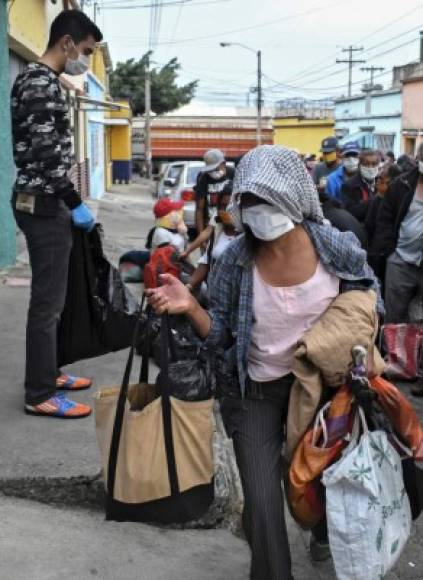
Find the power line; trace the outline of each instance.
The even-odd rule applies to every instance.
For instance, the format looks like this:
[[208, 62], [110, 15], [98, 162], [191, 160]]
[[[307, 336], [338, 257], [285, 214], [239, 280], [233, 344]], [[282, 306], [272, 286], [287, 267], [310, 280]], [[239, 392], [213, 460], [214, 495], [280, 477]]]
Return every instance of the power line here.
[[[285, 83], [276, 81], [268, 76], [267, 77], [270, 81], [275, 83], [274, 87], [275, 86], [280, 86], [286, 88], [302, 91], [325, 92], [332, 90], [337, 90], [343, 88], [343, 85], [334, 86], [334, 87], [313, 88], [289, 85]], [[370, 61], [395, 51], [406, 46], [416, 42], [416, 38], [402, 44], [386, 50], [370, 57], [366, 60]], [[310, 81], [310, 84], [313, 84], [318, 81], [327, 79], [330, 75], [326, 75], [316, 79]], [[361, 81], [352, 83], [352, 86], [354, 86], [361, 83]], [[381, 76], [391, 73], [389, 71]]]
[[369, 66], [371, 67], [364, 67], [360, 68], [361, 71], [366, 72], [370, 72], [370, 88], [373, 88], [374, 84], [374, 73], [379, 71], [380, 72], [384, 71], [386, 69], [383, 67]]
[[[293, 81], [297, 81], [305, 76], [326, 70], [334, 67], [337, 64], [330, 64], [316, 71], [315, 67], [328, 61], [336, 57], [339, 51], [336, 51], [327, 57], [307, 67], [293, 76], [289, 77], [284, 81], [288, 83]], [[411, 10], [400, 17], [392, 20], [375, 30], [371, 33], [359, 39], [357, 42], [361, 43], [393, 25], [406, 18], [415, 12], [423, 8], [423, 5], [420, 3]], [[383, 42], [386, 43], [400, 36], [396, 36]], [[403, 34], [416, 30], [416, 27]], [[377, 47], [377, 45], [366, 50], [370, 50]], [[312, 71], [308, 74], [303, 74], [309, 71]]]
[[344, 60], [337, 59], [336, 62], [338, 64], [344, 63], [348, 63], [348, 96], [351, 96], [352, 90], [352, 70], [354, 64], [361, 64], [367, 62], [364, 60], [354, 59], [354, 52], [361, 52], [364, 50], [363, 47], [355, 47], [351, 45], [347, 48], [342, 49], [342, 52], [348, 52], [348, 59]]

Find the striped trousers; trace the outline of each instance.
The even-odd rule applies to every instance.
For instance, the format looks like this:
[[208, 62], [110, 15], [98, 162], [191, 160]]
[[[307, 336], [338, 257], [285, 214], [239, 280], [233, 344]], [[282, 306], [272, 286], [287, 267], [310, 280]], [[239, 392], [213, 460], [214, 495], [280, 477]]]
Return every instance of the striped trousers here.
[[282, 465], [281, 456], [292, 376], [256, 389], [248, 389], [246, 398], [242, 401], [238, 400], [239, 405], [236, 411], [235, 399], [229, 400], [224, 397], [221, 402], [222, 414], [228, 434], [233, 438], [234, 447], [244, 493], [243, 527], [252, 552], [251, 573], [250, 580], [292, 580], [291, 561], [284, 511], [284, 500], [281, 482], [282, 478]]

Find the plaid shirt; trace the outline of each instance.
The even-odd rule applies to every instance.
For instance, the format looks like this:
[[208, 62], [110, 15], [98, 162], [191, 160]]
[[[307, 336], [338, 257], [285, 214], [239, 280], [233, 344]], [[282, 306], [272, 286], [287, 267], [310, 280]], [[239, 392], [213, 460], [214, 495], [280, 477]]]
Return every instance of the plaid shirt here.
[[[242, 392], [244, 393], [248, 366], [248, 358], [253, 322], [253, 260], [247, 249], [243, 235], [230, 244], [212, 271], [210, 282], [210, 300], [211, 304], [209, 312], [212, 322], [210, 333], [206, 341], [208, 346], [222, 346], [226, 349], [232, 348], [233, 363], [237, 368]], [[375, 290], [378, 295], [378, 311], [382, 314], [384, 310], [377, 279], [366, 261], [366, 252], [362, 250], [355, 235], [349, 232], [341, 232], [329, 225], [321, 225], [311, 221], [304, 221], [303, 225], [312, 240], [321, 262], [328, 272], [341, 278], [341, 292], [352, 290]]]

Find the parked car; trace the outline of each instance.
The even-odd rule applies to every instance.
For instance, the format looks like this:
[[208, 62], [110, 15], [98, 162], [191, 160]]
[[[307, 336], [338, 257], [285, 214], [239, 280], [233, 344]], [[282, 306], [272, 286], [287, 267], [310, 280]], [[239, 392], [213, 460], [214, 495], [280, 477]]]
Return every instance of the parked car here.
[[195, 236], [196, 227], [195, 226], [195, 198], [194, 187], [197, 181], [197, 177], [204, 167], [204, 163], [200, 161], [180, 161], [170, 163], [166, 168], [158, 187], [158, 198], [169, 197], [176, 201], [183, 200], [185, 204], [184, 207], [184, 220], [189, 230], [190, 237]]

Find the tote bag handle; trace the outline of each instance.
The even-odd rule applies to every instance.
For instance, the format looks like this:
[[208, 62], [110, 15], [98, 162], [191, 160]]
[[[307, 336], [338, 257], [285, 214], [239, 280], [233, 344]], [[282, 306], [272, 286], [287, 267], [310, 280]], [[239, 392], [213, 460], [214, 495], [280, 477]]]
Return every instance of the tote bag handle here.
[[[162, 315], [160, 335], [160, 343], [163, 384], [161, 385], [162, 409], [164, 436], [170, 486], [172, 496], [180, 494], [177, 475], [172, 433], [170, 391], [169, 386], [169, 345], [171, 345], [172, 360], [176, 359], [175, 347], [169, 324], [168, 313]], [[144, 297], [143, 297], [133, 335], [132, 342], [118, 399], [109, 455], [107, 486], [108, 495], [113, 499], [114, 493], [118, 455], [125, 408], [133, 362], [143, 311]], [[141, 383], [148, 383], [148, 378], [150, 343], [150, 310], [147, 319], [147, 330], [142, 350], [142, 360], [140, 378]]]

